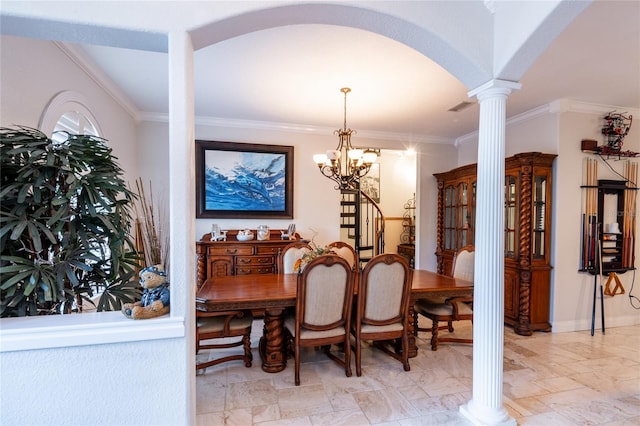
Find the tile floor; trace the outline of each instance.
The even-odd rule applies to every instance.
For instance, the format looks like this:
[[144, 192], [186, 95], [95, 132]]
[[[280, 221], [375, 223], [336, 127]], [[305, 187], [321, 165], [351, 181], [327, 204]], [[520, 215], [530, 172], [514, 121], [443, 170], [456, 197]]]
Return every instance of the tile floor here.
[[[197, 375], [197, 425], [210, 425], [463, 425], [471, 424], [459, 414], [459, 406], [469, 401], [472, 393], [472, 349], [470, 345], [444, 344], [435, 352], [431, 351], [426, 333], [421, 333], [418, 343], [419, 352], [417, 357], [410, 359], [411, 371], [404, 372], [400, 363], [382, 352], [369, 347], [363, 348], [363, 375], [346, 377], [343, 370], [323, 354], [312, 349], [303, 354], [301, 368], [301, 386], [294, 386], [293, 358], [283, 372], [272, 374], [261, 371], [257, 345], [262, 328], [262, 321], [256, 320], [253, 329], [254, 365], [247, 369], [240, 360], [215, 366]], [[565, 333], [535, 333], [530, 337], [517, 336], [508, 326], [505, 331], [503, 403], [510, 414], [520, 425], [640, 425], [640, 325], [628, 327], [609, 328], [604, 336], [599, 331], [592, 337], [588, 331]], [[455, 334], [471, 335], [471, 325], [459, 325]], [[209, 357], [208, 351], [202, 351], [197, 357]]]

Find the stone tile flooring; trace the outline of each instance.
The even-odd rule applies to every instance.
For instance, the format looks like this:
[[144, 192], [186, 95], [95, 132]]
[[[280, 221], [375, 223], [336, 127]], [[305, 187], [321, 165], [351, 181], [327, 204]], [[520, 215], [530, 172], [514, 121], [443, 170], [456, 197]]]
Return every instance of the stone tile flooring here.
[[[301, 362], [301, 386], [294, 386], [293, 358], [284, 371], [272, 375], [261, 370], [257, 346], [262, 329], [262, 321], [256, 320], [253, 329], [254, 365], [248, 369], [238, 360], [209, 368], [197, 376], [197, 425], [466, 425], [471, 424], [459, 414], [459, 406], [468, 402], [472, 393], [472, 346], [459, 344], [442, 344], [436, 352], [430, 351], [427, 333], [421, 333], [418, 340], [419, 356], [410, 359], [411, 371], [405, 373], [400, 362], [371, 347], [363, 348], [363, 375], [356, 378], [354, 365], [352, 377], [345, 377], [344, 370], [320, 352], [311, 349], [303, 354]], [[510, 414], [520, 425], [640, 425], [640, 325], [627, 327], [609, 328], [603, 336], [598, 329], [593, 337], [589, 331], [565, 333], [535, 333], [530, 337], [517, 336], [510, 327], [505, 327], [503, 404]], [[459, 324], [456, 329], [455, 335], [471, 335], [471, 325]], [[202, 351], [197, 357], [209, 357], [208, 351]]]

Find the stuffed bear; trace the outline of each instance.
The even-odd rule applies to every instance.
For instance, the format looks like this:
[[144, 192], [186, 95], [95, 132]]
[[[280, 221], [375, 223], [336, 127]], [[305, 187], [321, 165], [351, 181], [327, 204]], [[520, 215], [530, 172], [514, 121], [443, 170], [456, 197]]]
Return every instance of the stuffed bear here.
[[154, 265], [142, 269], [139, 274], [141, 285], [144, 289], [140, 302], [123, 304], [122, 308], [122, 312], [127, 318], [134, 319], [146, 319], [160, 316], [169, 313], [170, 293], [165, 273], [161, 265]]

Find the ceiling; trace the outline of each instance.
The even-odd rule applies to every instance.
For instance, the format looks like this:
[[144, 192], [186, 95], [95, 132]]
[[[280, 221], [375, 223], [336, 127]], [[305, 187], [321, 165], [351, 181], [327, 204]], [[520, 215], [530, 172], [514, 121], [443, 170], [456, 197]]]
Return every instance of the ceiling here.
[[[316, 24], [287, 26], [250, 33], [195, 51], [195, 116], [201, 118], [332, 129], [343, 127], [344, 99], [340, 88], [348, 85], [352, 90], [347, 99], [347, 126], [371, 137], [392, 135], [411, 142], [451, 142], [478, 129], [478, 105], [467, 97], [468, 88], [430, 59], [403, 44], [376, 34], [352, 28]], [[507, 102], [507, 116], [512, 117], [562, 98], [597, 104], [636, 109], [640, 108], [640, 1], [596, 1], [571, 24], [536, 61], [521, 80], [522, 89], [512, 93]], [[109, 78], [142, 115], [168, 113], [168, 54], [85, 45], [81, 49], [94, 64]], [[465, 100], [473, 105], [458, 112], [447, 111]]]

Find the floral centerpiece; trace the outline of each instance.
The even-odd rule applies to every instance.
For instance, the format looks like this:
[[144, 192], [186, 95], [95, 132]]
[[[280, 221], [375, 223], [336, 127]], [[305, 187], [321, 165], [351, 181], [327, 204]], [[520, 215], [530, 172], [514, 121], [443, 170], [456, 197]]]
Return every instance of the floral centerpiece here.
[[333, 254], [338, 254], [332, 249], [327, 246], [319, 247], [314, 241], [315, 236], [317, 233], [315, 231], [310, 244], [312, 246], [312, 250], [308, 252], [304, 253], [304, 255], [294, 263], [294, 271], [297, 273], [301, 273], [308, 262], [317, 257], [322, 255]]

